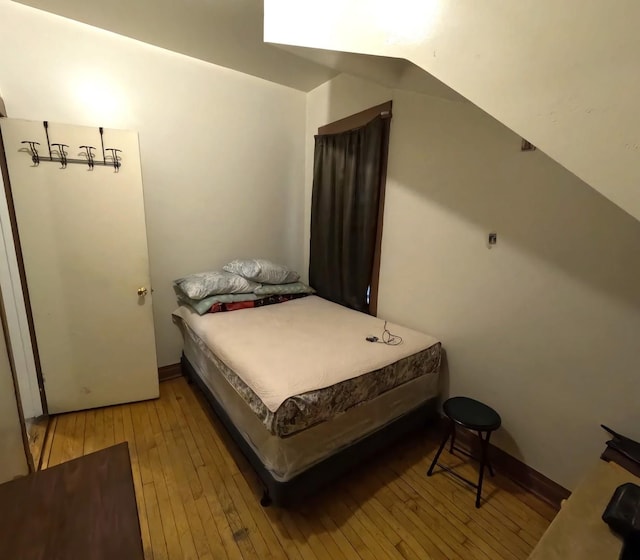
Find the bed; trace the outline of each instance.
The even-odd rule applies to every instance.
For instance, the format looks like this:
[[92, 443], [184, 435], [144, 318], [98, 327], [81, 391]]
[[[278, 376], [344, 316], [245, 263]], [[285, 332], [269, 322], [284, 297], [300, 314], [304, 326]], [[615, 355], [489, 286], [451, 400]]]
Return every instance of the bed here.
[[346, 308], [313, 295], [271, 306], [230, 312], [199, 315], [186, 306], [180, 306], [173, 315], [182, 332], [184, 343], [182, 365], [185, 375], [199, 386], [216, 413], [255, 470], [264, 485], [263, 504], [289, 505], [301, 499], [409, 431], [423, 425], [436, 415], [442, 345], [435, 338], [391, 323], [387, 329], [402, 338], [402, 344], [394, 346], [365, 340], [367, 336], [380, 336], [385, 321]]

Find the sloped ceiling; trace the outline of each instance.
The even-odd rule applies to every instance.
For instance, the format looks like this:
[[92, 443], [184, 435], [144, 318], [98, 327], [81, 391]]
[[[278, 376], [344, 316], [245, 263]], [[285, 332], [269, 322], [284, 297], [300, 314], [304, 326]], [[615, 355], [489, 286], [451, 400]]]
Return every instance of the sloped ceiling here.
[[418, 67], [403, 59], [274, 45], [263, 42], [263, 0], [136, 0], [110, 0], [106, 2], [93, 2], [85, 0], [13, 0], [20, 3], [186, 55], [307, 92], [342, 72], [346, 72], [369, 79], [388, 87], [397, 87], [457, 100], [462, 99], [458, 94]]
[[496, 0], [481, 3], [471, 2], [397, 0], [390, 3], [384, 0], [325, 0], [321, 3], [295, 0], [265, 0], [264, 37], [268, 41], [308, 48], [355, 52], [408, 59], [458, 92], [494, 118], [529, 141], [631, 215], [640, 221], [640, 112], [637, 107], [640, 93], [640, 35], [636, 27], [640, 17], [640, 1], [620, 0], [615, 2], [589, 1], [577, 3], [552, 0]]
[[372, 81], [389, 88], [404, 89], [456, 101], [467, 101], [459, 94], [413, 63], [405, 59], [319, 49], [285, 45], [277, 45], [282, 49], [341, 73], [346, 73]]
[[174, 0], [110, 0], [106, 2], [95, 2], [83, 0], [20, 0], [21, 3], [173, 51], [304, 91], [309, 91], [337, 74], [334, 70], [263, 43], [263, 0], [185, 0], [178, 2]]

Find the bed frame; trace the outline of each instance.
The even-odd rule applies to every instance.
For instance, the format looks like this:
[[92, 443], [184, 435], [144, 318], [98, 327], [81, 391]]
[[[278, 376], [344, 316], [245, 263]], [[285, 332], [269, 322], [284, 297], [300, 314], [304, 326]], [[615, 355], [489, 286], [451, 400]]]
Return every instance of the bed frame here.
[[327, 484], [409, 432], [425, 427], [427, 423], [437, 417], [437, 398], [432, 398], [416, 409], [400, 417], [349, 446], [344, 448], [287, 481], [279, 481], [274, 478], [232, 422], [222, 405], [211, 392], [183, 354], [181, 358], [182, 371], [188, 380], [195, 383], [202, 392], [220, 420], [256, 472], [264, 487], [264, 493], [260, 503], [265, 507], [272, 504], [283, 507], [295, 505], [323, 486]]

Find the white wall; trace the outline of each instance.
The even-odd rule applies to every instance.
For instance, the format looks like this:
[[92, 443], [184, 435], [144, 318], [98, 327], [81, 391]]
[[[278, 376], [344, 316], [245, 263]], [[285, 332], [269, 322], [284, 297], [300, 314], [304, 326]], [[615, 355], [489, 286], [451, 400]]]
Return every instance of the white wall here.
[[0, 483], [28, 473], [28, 466], [23, 443], [18, 408], [16, 402], [16, 398], [11, 369], [1, 324], [0, 327]]
[[418, 65], [537, 146], [631, 214], [640, 219], [640, 142], [638, 138], [640, 119], [637, 103], [640, 93], [640, 36], [636, 24], [640, 18], [640, 3], [635, 0], [562, 2], [555, 0], [491, 0], [480, 3], [472, 1], [416, 0], [326, 0], [322, 2], [301, 2], [297, 0], [265, 0], [265, 41], [323, 49], [405, 58]]
[[153, 301], [159, 365], [177, 363], [182, 343], [169, 315], [176, 304], [170, 282], [181, 275], [222, 266], [227, 260], [240, 256], [265, 256], [299, 269], [301, 264], [303, 154], [305, 95], [301, 92], [145, 44], [5, 0], [0, 0], [0, 87], [11, 117], [139, 130], [153, 294]]
[[[640, 408], [637, 403], [640, 348], [636, 340], [640, 327], [640, 223], [539, 151], [520, 153], [520, 138], [476, 107], [417, 94], [389, 90], [343, 75], [309, 93], [307, 119], [307, 155], [312, 154], [311, 138], [318, 126], [392, 98], [393, 107], [382, 254], [379, 315], [438, 336], [446, 348], [450, 372], [444, 390], [450, 395], [465, 394], [492, 404], [502, 415], [504, 428], [494, 440], [499, 446], [570, 489], [602, 450], [605, 438], [600, 422], [640, 439]], [[305, 198], [309, 214], [312, 159], [308, 159]], [[498, 232], [498, 244], [489, 250], [486, 237], [490, 231]]]

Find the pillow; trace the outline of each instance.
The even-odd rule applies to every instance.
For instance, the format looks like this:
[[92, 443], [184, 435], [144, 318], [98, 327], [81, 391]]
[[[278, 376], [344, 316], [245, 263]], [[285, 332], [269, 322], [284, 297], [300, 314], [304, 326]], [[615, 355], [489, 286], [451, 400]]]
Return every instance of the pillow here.
[[238, 275], [227, 272], [214, 271], [194, 274], [177, 280], [174, 282], [188, 298], [195, 300], [200, 300], [211, 295], [226, 294], [249, 293], [253, 292], [260, 285]]
[[290, 270], [286, 267], [264, 259], [239, 259], [230, 262], [222, 268], [225, 271], [236, 274], [253, 281], [269, 284], [283, 284], [296, 282], [299, 278], [299, 274]]
[[315, 290], [302, 282], [293, 282], [295, 283], [281, 284], [265, 284], [255, 289], [254, 293], [257, 295], [273, 295], [296, 294], [311, 294], [315, 293]]
[[260, 297], [252, 293], [236, 294], [224, 294], [209, 296], [200, 300], [195, 300], [190, 298], [182, 292], [179, 286], [174, 286], [178, 301], [180, 304], [189, 306], [200, 315], [208, 313], [215, 304], [224, 303], [231, 303], [257, 300]]

